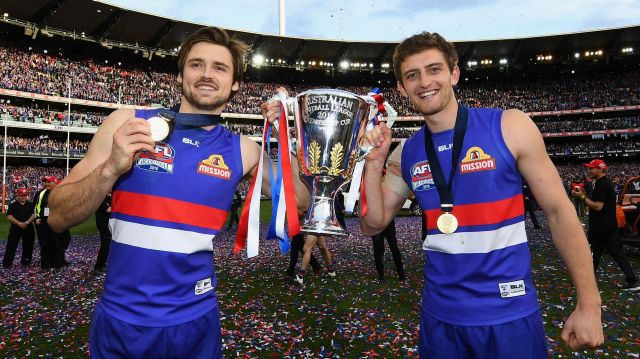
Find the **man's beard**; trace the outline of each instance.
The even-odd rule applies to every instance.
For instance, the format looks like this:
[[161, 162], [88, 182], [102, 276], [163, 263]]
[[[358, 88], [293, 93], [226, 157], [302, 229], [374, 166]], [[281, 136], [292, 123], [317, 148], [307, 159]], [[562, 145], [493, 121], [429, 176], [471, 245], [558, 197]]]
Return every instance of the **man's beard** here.
[[207, 101], [202, 101], [192, 92], [187, 88], [186, 90], [183, 85], [182, 85], [182, 92], [184, 97], [189, 103], [193, 107], [200, 110], [207, 111], [212, 111], [218, 109], [226, 104], [229, 100], [231, 96], [230, 95], [225, 99], [223, 99], [219, 96], [212, 97], [207, 99]]

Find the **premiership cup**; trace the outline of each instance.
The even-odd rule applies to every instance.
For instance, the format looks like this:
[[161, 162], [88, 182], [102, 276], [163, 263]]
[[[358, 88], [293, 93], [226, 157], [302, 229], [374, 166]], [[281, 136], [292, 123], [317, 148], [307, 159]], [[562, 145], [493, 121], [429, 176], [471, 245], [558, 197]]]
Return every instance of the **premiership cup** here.
[[293, 98], [287, 99], [285, 108], [292, 112], [295, 123], [297, 161], [299, 165], [299, 175], [310, 191], [310, 205], [304, 221], [301, 225], [301, 230], [306, 233], [318, 235], [334, 235], [343, 236], [347, 234], [340, 226], [336, 218], [334, 204], [338, 191], [350, 182], [356, 162], [364, 158], [372, 147], [364, 148], [359, 145], [360, 138], [365, 134], [367, 125], [377, 112], [378, 106], [374, 99], [339, 90], [326, 89], [304, 91]]

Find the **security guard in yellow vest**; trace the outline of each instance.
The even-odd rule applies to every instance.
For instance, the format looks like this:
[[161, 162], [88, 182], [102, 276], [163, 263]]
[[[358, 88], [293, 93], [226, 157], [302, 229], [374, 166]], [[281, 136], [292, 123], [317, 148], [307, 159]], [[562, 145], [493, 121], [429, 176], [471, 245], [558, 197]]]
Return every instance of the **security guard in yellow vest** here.
[[43, 189], [37, 192], [34, 197], [36, 221], [36, 229], [41, 249], [41, 269], [60, 268], [69, 264], [65, 259], [65, 251], [70, 239], [70, 235], [68, 231], [58, 234], [52, 231], [48, 225], [47, 221], [49, 214], [48, 199], [51, 189], [57, 184], [55, 176], [46, 176], [42, 178]]

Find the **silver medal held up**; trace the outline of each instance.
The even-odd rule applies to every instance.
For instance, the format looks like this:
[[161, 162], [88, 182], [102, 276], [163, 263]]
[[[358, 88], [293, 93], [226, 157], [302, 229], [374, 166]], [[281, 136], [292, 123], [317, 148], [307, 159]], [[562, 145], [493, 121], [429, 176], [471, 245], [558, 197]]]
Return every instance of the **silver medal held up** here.
[[160, 114], [160, 116], [156, 116], [152, 117], [147, 120], [150, 126], [151, 136], [154, 142], [161, 142], [165, 141], [168, 137], [171, 131], [171, 125], [173, 122], [173, 118], [168, 118], [165, 114]]

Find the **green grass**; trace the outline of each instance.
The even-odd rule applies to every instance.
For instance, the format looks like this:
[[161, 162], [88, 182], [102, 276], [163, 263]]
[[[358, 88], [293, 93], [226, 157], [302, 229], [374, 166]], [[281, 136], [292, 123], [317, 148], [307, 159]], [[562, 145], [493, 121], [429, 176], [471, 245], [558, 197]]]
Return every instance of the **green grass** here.
[[[73, 235], [85, 235], [98, 233], [95, 223], [95, 216], [93, 215], [81, 224], [72, 228], [70, 233]], [[271, 218], [271, 212], [272, 208], [270, 199], [261, 201], [260, 222], [263, 223], [268, 223]], [[10, 224], [5, 213], [0, 218], [0, 240], [6, 240]], [[408, 211], [402, 210], [399, 215], [409, 215]], [[241, 211], [238, 211], [238, 215], [241, 216]]]
[[[71, 235], [82, 235], [93, 234], [97, 233], [97, 229], [95, 223], [95, 217], [92, 215], [91, 217], [81, 224], [71, 229]], [[7, 218], [6, 214], [3, 214], [0, 218], [0, 240], [6, 240], [7, 238], [10, 223]]]
[[[73, 235], [86, 235], [93, 234], [97, 233], [97, 228], [95, 224], [95, 216], [93, 215], [86, 220], [86, 221], [79, 225], [72, 228], [70, 233]], [[270, 220], [271, 214], [271, 201], [261, 201], [261, 206], [260, 219], [261, 223], [266, 223]], [[7, 218], [6, 214], [3, 214], [0, 218], [0, 240], [6, 240], [7, 238], [10, 223]], [[238, 210], [238, 215], [242, 214]]]

